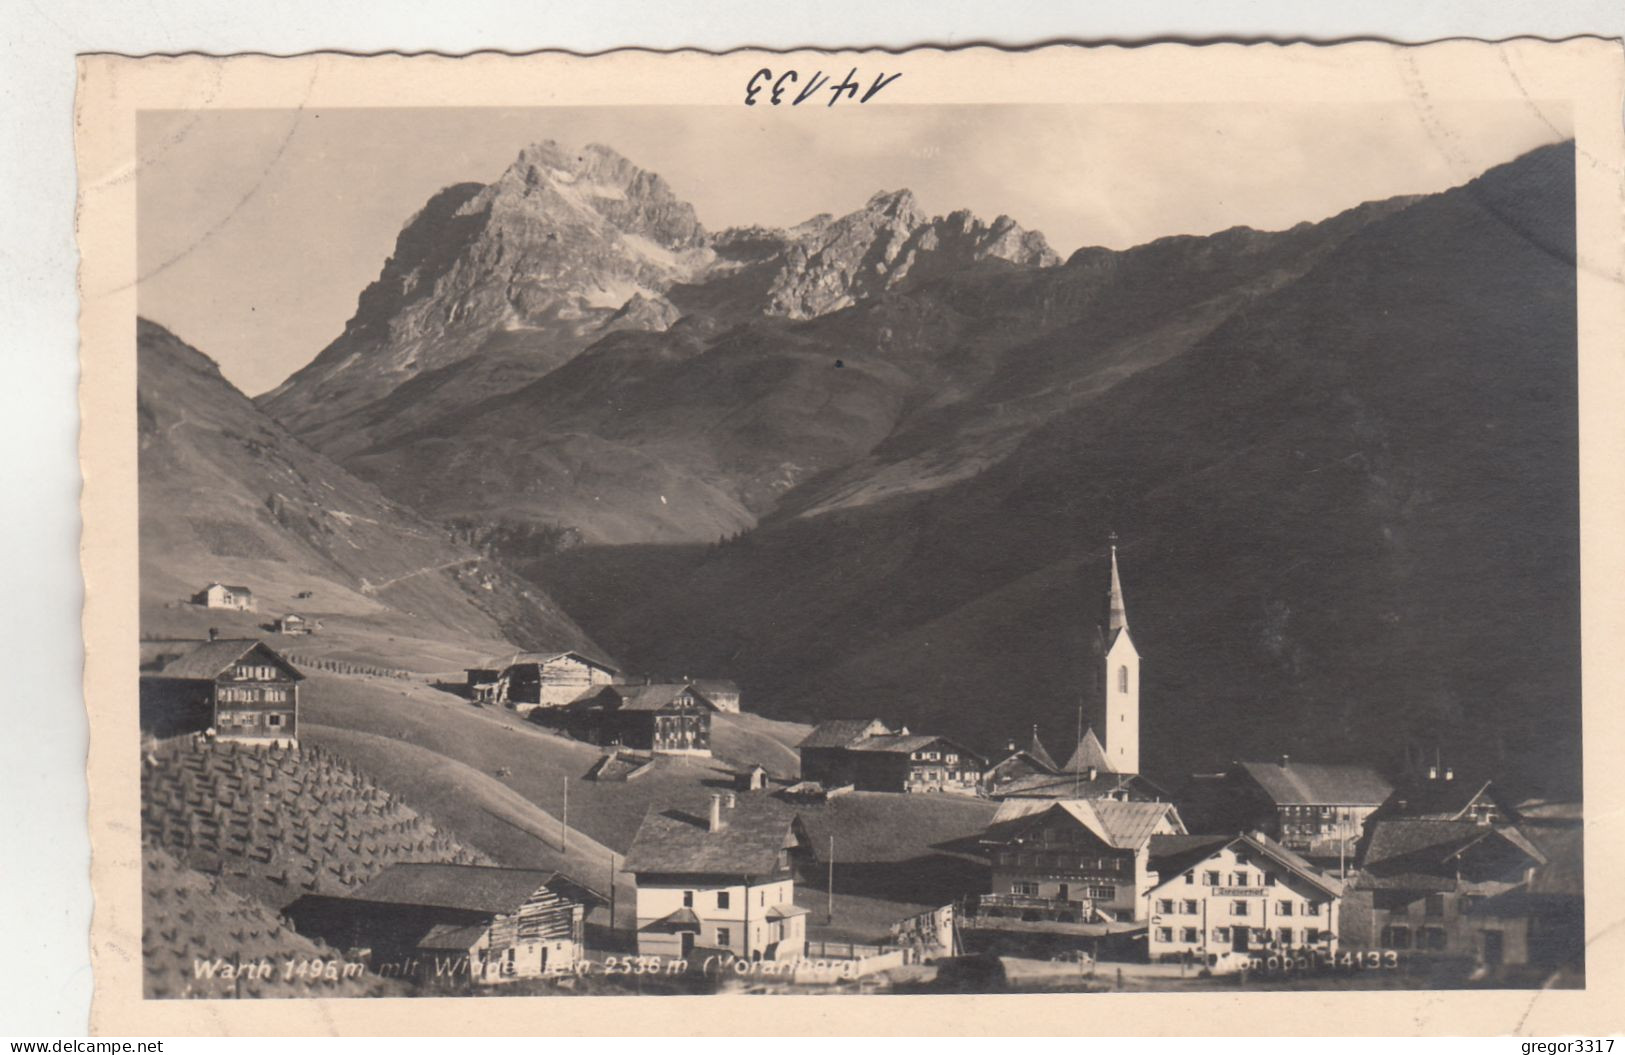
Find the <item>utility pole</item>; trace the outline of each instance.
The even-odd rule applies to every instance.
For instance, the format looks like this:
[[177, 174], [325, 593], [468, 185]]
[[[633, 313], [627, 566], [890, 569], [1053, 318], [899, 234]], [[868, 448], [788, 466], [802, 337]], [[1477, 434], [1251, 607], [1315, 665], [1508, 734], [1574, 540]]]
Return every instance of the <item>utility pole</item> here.
[[609, 929], [612, 933], [615, 928], [616, 906], [616, 892], [615, 885], [616, 871], [614, 854], [612, 850], [608, 859], [608, 885], [610, 918], [609, 923]]
[[568, 821], [568, 799], [569, 779], [566, 775], [563, 780], [563, 805], [561, 827], [561, 853], [567, 852], [569, 826]]
[[829, 849], [827, 893], [826, 925], [832, 924], [833, 918], [833, 904], [835, 857], [835, 837], [832, 833], [829, 840]]

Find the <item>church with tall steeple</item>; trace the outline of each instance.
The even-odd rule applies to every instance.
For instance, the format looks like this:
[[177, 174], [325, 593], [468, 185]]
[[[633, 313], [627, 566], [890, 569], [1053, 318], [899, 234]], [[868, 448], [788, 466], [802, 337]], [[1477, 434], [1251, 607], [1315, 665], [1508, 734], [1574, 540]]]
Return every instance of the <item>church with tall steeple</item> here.
[[1103, 660], [1100, 673], [1103, 680], [1101, 702], [1098, 714], [1098, 737], [1107, 767], [1118, 774], [1138, 774], [1140, 765], [1139, 750], [1139, 702], [1140, 656], [1132, 640], [1118, 563], [1116, 542], [1114, 534], [1110, 550], [1110, 582], [1106, 606], [1106, 621], [1102, 641]]

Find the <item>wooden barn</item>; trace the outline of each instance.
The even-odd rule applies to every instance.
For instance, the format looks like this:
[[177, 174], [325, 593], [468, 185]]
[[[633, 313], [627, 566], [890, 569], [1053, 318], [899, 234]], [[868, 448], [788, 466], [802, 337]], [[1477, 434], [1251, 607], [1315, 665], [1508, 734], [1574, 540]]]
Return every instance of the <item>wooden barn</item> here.
[[690, 685], [666, 683], [643, 685], [611, 685], [589, 690], [557, 712], [536, 712], [536, 720], [559, 726], [577, 738], [600, 746], [625, 748], [662, 755], [710, 755], [710, 728], [715, 706]]
[[491, 699], [524, 715], [539, 707], [552, 708], [565, 706], [593, 687], [612, 683], [619, 672], [606, 664], [574, 651], [555, 653], [526, 653], [515, 656], [499, 669]]
[[255, 611], [256, 604], [252, 590], [246, 586], [224, 584], [217, 582], [212, 582], [191, 597], [192, 603], [209, 608], [222, 608], [243, 611]]
[[603, 901], [598, 895], [553, 871], [435, 863], [404, 863], [392, 865], [347, 896], [306, 896], [287, 910], [297, 929], [344, 950], [366, 950], [375, 973], [398, 977], [415, 976], [431, 982], [493, 984], [574, 971], [584, 954], [584, 919], [589, 908]]
[[[257, 639], [215, 639], [168, 663], [156, 677], [142, 679], [142, 726], [160, 736], [213, 728], [218, 739], [246, 743], [298, 746], [298, 684], [305, 677], [282, 656]], [[178, 727], [189, 723], [195, 728]]]

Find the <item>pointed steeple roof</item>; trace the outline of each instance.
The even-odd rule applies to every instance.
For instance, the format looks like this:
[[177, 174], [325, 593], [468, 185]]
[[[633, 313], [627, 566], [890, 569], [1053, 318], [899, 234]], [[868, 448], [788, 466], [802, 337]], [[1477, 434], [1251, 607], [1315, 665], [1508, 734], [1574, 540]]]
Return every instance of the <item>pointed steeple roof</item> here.
[[1034, 724], [1033, 729], [1031, 744], [1027, 752], [1030, 758], [1035, 762], [1053, 772], [1059, 772], [1060, 768], [1056, 763], [1040, 741], [1038, 733], [1038, 727]]
[[1064, 772], [1074, 773], [1083, 772], [1091, 768], [1106, 772], [1112, 771], [1104, 748], [1091, 727], [1085, 729], [1084, 735], [1064, 769]]
[[1116, 536], [1114, 532], [1110, 549], [1111, 560], [1110, 585], [1108, 599], [1108, 613], [1107, 634], [1108, 640], [1115, 637], [1116, 632], [1127, 627], [1128, 621], [1121, 583], [1117, 558]]

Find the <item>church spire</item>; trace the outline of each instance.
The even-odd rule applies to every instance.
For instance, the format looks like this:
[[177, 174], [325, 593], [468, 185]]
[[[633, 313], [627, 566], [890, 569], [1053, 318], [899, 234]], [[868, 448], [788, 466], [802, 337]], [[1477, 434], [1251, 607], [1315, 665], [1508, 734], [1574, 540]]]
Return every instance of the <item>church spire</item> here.
[[1114, 531], [1110, 537], [1111, 568], [1108, 604], [1108, 634], [1127, 628], [1127, 617], [1117, 560], [1117, 536]]

